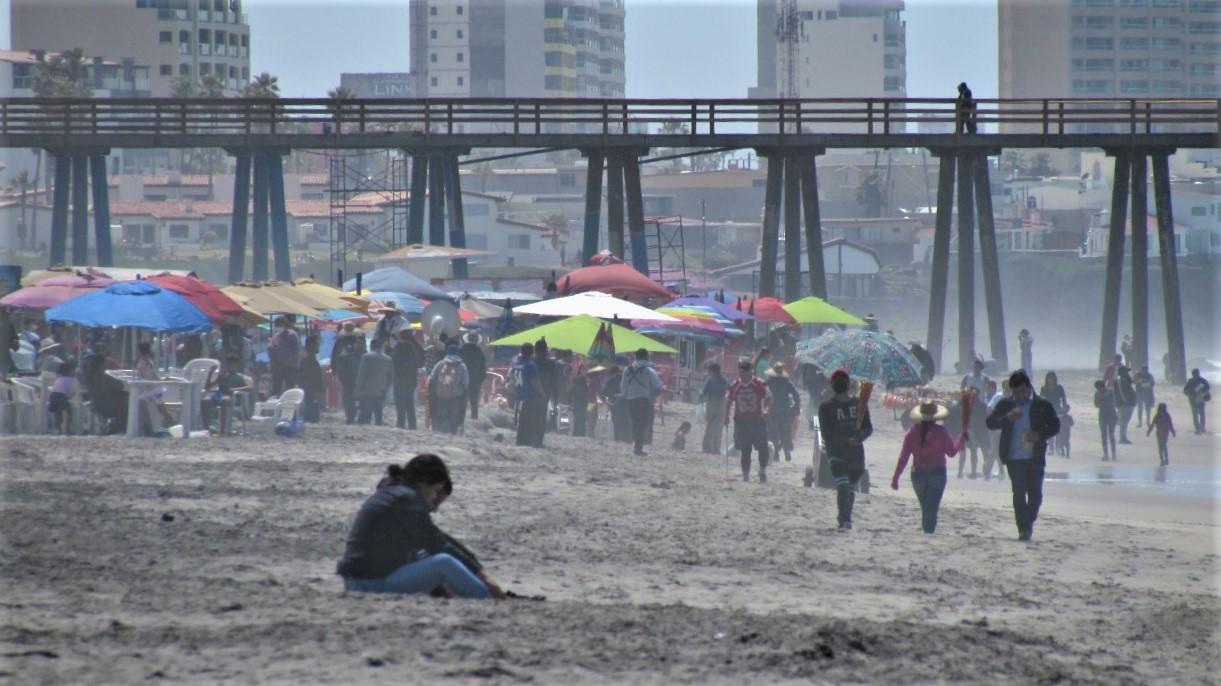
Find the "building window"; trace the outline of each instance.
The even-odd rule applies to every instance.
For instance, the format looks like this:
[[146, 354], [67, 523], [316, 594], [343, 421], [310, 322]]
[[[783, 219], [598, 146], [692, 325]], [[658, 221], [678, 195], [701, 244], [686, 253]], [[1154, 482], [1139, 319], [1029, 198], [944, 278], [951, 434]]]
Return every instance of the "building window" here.
[[438, 62], [438, 58], [436, 53], [431, 53], [430, 56], [430, 63], [434, 63], [434, 64]]
[[456, 32], [456, 36], [459, 40], [464, 38], [464, 33], [462, 29], [458, 29]]
[[508, 237], [508, 248], [512, 250], [530, 250], [530, 236], [527, 234], [514, 234], [509, 236]]
[[1145, 7], [1146, 5], [1146, 0], [1120, 0], [1120, 7], [1130, 8]]
[[1153, 38], [1151, 44], [1151, 49], [1155, 51], [1180, 51], [1182, 47], [1182, 43], [1180, 39], [1176, 38]]
[[1221, 43], [1199, 43], [1193, 42], [1190, 46], [1190, 54], [1195, 55], [1216, 55], [1221, 54]]
[[189, 77], [191, 74], [191, 65], [183, 63], [179, 65], [179, 75]]
[[244, 81], [249, 81], [249, 68], [244, 66], [241, 70], [241, 79]]
[[457, 76], [456, 78], [458, 87], [459, 86], [463, 86], [464, 84], [464, 77], [462, 76]]
[[[199, 63], [199, 73], [201, 77], [211, 73], [211, 64], [207, 63]], [[223, 65], [221, 68], [223, 69]]]
[[1120, 83], [1120, 93], [1143, 93], [1148, 91], [1149, 87], [1149, 82], [1146, 80], [1122, 80]]
[[1148, 22], [1148, 17], [1144, 16], [1124, 16], [1120, 18], [1120, 29], [1141, 30], [1147, 28]]
[[1209, 34], [1214, 35], [1221, 34], [1221, 22], [1212, 21], [1214, 22], [1190, 22], [1189, 27], [1189, 33], [1194, 34]]
[[430, 6], [429, 8], [429, 12], [430, 16], [436, 16], [437, 14], [437, 7], [435, 6]]
[[1155, 16], [1152, 20], [1152, 26], [1154, 29], [1175, 28], [1179, 28], [1181, 25], [1181, 18], [1174, 16]]
[[173, 35], [171, 31], [160, 31], [159, 34], [159, 43], [173, 43]]
[[464, 8], [461, 4], [456, 7], [456, 12], [459, 16], [464, 14]]
[[436, 30], [434, 29], [429, 32], [430, 39], [437, 39], [438, 35]]
[[1148, 71], [1149, 67], [1149, 61], [1144, 59], [1125, 59], [1120, 61], [1120, 70], [1123, 72], [1131, 72]]
[[173, 65], [164, 64], [160, 66], [160, 72], [159, 72], [161, 76], [173, 76]]
[[1149, 41], [1147, 37], [1126, 37], [1121, 39], [1121, 50], [1147, 50], [1149, 46]]
[[459, 51], [456, 55], [456, 60], [459, 64], [464, 62], [464, 53]]
[[487, 234], [475, 234], [469, 233], [465, 235], [466, 241], [466, 246], [468, 249], [481, 250], [487, 250], [488, 247]]
[[184, 240], [189, 238], [189, 226], [181, 224], [173, 224], [168, 226], [168, 237], [171, 239], [175, 239]]
[[433, 88], [438, 86], [438, 78], [434, 76], [430, 78], [430, 84]]
[[837, 11], [833, 10], [827, 10], [824, 17], [828, 20], [835, 20], [837, 17]]

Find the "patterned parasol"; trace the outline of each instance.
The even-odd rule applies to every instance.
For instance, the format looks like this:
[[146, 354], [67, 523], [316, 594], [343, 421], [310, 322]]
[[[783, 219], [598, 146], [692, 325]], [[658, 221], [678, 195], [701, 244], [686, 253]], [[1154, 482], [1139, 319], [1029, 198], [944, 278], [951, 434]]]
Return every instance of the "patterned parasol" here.
[[845, 370], [854, 378], [878, 382], [889, 388], [921, 385], [921, 365], [904, 345], [895, 338], [881, 333], [862, 330], [843, 331], [831, 330], [815, 338], [800, 342], [797, 347], [797, 359], [799, 363], [811, 363], [829, 372], [839, 369]]

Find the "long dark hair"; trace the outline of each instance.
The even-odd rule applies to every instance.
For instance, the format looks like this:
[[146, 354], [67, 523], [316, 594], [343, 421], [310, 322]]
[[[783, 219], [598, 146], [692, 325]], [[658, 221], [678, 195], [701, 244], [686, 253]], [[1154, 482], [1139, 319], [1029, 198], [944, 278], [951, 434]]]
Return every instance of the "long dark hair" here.
[[441, 484], [446, 487], [447, 493], [452, 491], [452, 482], [446, 465], [438, 455], [425, 453], [415, 456], [403, 466], [391, 465], [387, 467], [386, 475], [379, 484], [379, 487], [392, 484], [404, 485], [410, 487]]
[[920, 442], [922, 446], [924, 444], [931, 426], [935, 424], [935, 420], [923, 420], [920, 424]]

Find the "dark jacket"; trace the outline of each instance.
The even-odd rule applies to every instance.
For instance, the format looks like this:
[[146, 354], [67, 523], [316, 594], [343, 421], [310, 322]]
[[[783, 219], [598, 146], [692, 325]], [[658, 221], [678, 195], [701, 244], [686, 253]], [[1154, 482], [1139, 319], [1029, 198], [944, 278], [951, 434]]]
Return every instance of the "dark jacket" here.
[[[833, 397], [819, 406], [819, 428], [826, 452], [830, 457], [846, 460], [864, 461], [863, 442], [871, 436], [873, 428], [869, 411], [865, 408], [865, 414], [858, 427], [857, 405], [858, 401], [854, 396], [842, 402]], [[859, 442], [856, 446], [850, 446], [847, 441], [854, 438]]]
[[391, 352], [394, 377], [394, 383], [399, 386], [414, 387], [418, 386], [418, 374], [424, 360], [424, 353], [418, 343], [413, 340], [404, 342], [400, 341]]
[[[1031, 448], [1031, 459], [1041, 466], [1046, 464], [1047, 441], [1060, 431], [1060, 420], [1052, 404], [1038, 395], [1034, 395], [1031, 400], [1030, 417], [1031, 430], [1039, 436]], [[999, 450], [999, 456], [1002, 463], [1007, 463], [1010, 449], [1013, 427], [1013, 423], [1005, 416], [1016, 407], [1016, 403], [1012, 397], [1005, 397], [1000, 401], [989, 415], [986, 424], [988, 429], [1001, 431]]]
[[771, 376], [766, 379], [766, 383], [772, 395], [773, 401], [770, 414], [783, 416], [789, 418], [800, 414], [801, 400], [799, 392], [787, 376]]
[[471, 388], [477, 388], [482, 384], [487, 374], [487, 366], [485, 354], [479, 346], [473, 343], [462, 343], [459, 353], [467, 368], [470, 379]]
[[347, 541], [345, 552], [337, 567], [337, 573], [346, 577], [373, 579], [384, 578], [402, 566], [439, 553], [446, 553], [456, 558], [473, 571], [477, 572], [482, 568], [474, 556], [435, 525], [426, 505], [414, 489], [396, 482], [383, 482], [376, 492], [366, 500], [357, 514]]
[[331, 368], [344, 384], [350, 384], [354, 382], [360, 360], [366, 351], [365, 339], [363, 335], [354, 334], [350, 335], [342, 334], [336, 338], [331, 357]]

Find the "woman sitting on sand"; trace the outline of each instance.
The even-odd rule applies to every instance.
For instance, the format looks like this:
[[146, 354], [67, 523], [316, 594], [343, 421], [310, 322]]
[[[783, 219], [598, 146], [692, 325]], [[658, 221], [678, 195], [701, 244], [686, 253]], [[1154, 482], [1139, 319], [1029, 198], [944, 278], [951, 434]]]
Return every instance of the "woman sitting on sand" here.
[[968, 439], [968, 433], [964, 430], [956, 441], [952, 440], [948, 431], [935, 422], [945, 419], [950, 413], [946, 407], [930, 401], [922, 403], [912, 411], [912, 419], [918, 423], [909, 428], [905, 436], [891, 485], [892, 489], [898, 490], [900, 477], [909, 459], [914, 456], [912, 482], [922, 510], [922, 527], [925, 534], [935, 533], [940, 502], [947, 482], [946, 459], [959, 453]]
[[436, 455], [421, 453], [402, 467], [391, 465], [374, 494], [368, 498], [359, 511], [349, 534], [344, 555], [336, 572], [341, 575], [348, 591], [413, 594], [436, 593], [466, 598], [504, 598], [504, 592], [487, 575], [473, 554], [438, 528], [432, 521], [430, 513], [435, 512], [452, 491], [453, 486], [444, 462]]

